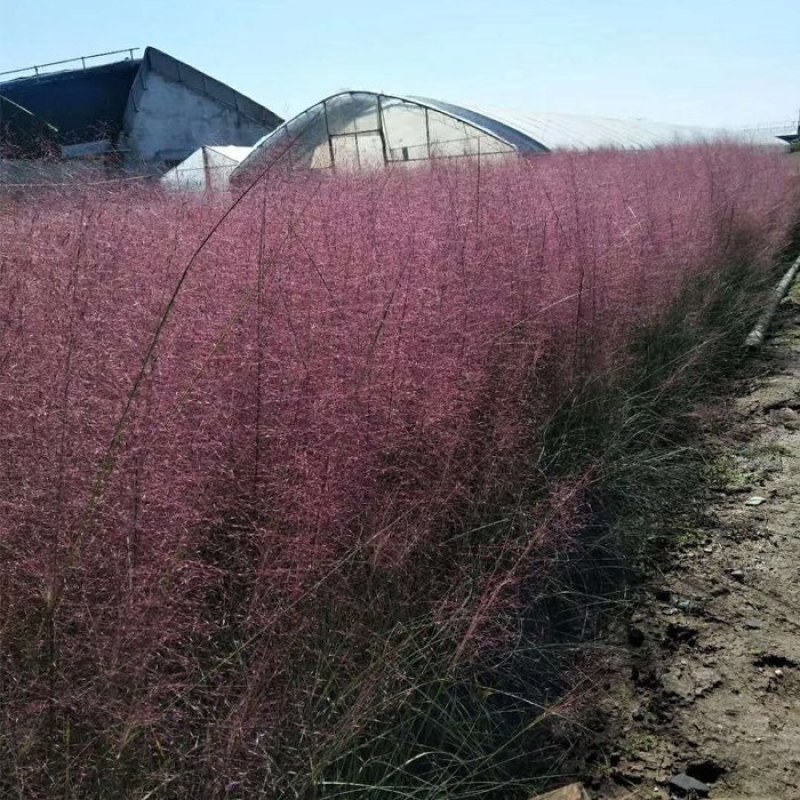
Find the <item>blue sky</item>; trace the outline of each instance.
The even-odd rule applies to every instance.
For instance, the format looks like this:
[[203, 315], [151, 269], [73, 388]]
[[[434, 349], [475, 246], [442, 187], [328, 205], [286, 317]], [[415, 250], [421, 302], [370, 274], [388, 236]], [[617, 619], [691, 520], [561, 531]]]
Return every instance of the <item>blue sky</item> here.
[[740, 126], [796, 118], [800, 104], [800, 59], [797, 48], [800, 6], [795, 0], [664, 0], [655, 3], [630, 0], [527, 0], [306, 0], [302, 2], [175, 0], [121, 2], [89, 0], [4, 0], [0, 16], [0, 70], [131, 46], [154, 45], [227, 83], [285, 117], [342, 88], [364, 88], [521, 110], [544, 110], [640, 117], [678, 123]]

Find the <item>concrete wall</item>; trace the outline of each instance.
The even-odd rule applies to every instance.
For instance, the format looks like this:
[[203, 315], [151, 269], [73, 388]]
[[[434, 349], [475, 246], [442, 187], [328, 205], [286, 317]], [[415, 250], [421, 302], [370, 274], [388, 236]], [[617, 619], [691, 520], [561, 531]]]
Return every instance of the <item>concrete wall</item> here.
[[135, 109], [128, 107], [122, 150], [128, 152], [127, 159], [133, 162], [145, 161], [154, 164], [163, 164], [168, 161], [181, 161], [203, 145], [252, 145], [268, 131], [265, 127], [242, 116], [236, 109], [218, 102], [181, 84], [169, 80], [154, 72], [146, 74], [145, 90], [138, 97]]

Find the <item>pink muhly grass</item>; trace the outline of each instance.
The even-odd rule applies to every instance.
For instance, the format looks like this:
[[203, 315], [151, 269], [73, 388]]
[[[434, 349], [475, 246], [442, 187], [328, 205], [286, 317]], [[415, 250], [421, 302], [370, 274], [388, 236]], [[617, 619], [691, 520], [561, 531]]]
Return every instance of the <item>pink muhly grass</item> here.
[[[568, 544], [581, 512], [564, 511], [543, 545], [544, 523], [534, 517], [514, 541], [484, 540], [485, 570], [474, 578], [452, 537], [480, 521], [487, 509], [513, 506], [522, 486], [547, 486], [531, 449], [546, 419], [579, 382], [625, 369], [634, 335], [661, 320], [690, 281], [715, 275], [745, 239], [752, 269], [767, 272], [792, 220], [790, 177], [779, 156], [729, 146], [547, 157], [481, 169], [479, 193], [472, 163], [358, 176], [276, 176], [245, 195], [223, 220], [220, 201], [175, 200], [152, 192], [80, 191], [0, 210], [0, 631], [6, 654], [2, 679], [8, 688], [4, 727], [15, 730], [27, 705], [43, 702], [88, 738], [103, 730], [107, 748], [121, 747], [133, 719], [150, 719], [159, 736], [176, 737], [192, 713], [180, 699], [203, 686], [205, 702], [239, 710], [231, 718], [257, 720], [293, 703], [282, 695], [303, 637], [314, 647], [316, 596], [351, 611], [353, 644], [369, 640], [369, 627], [357, 620], [360, 604], [374, 602], [355, 575], [387, 587], [405, 582], [420, 592], [391, 591], [397, 620], [453, 605], [469, 610], [465, 625], [452, 621], [457, 661], [511, 597], [531, 559]], [[176, 283], [205, 234], [219, 224], [196, 256], [170, 308]], [[580, 494], [578, 480], [550, 493], [557, 508], [561, 492]], [[165, 322], [149, 359], [142, 363], [160, 323]]]

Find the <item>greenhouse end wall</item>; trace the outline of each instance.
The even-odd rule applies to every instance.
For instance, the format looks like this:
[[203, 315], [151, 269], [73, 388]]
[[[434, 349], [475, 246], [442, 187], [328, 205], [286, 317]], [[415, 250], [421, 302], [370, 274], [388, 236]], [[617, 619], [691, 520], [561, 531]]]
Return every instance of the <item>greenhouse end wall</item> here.
[[333, 96], [308, 109], [278, 129], [260, 144], [237, 172], [237, 178], [259, 165], [264, 165], [276, 159], [286, 159], [296, 166], [317, 169], [367, 169], [439, 158], [501, 156], [514, 153], [516, 149], [506, 142], [452, 116], [408, 99], [363, 92], [354, 92]]

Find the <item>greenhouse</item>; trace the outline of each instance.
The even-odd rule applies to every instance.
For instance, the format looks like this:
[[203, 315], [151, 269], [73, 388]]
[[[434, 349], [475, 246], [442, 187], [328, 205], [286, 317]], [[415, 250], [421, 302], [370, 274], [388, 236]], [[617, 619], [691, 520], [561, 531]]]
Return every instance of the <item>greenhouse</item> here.
[[234, 170], [252, 150], [252, 147], [234, 146], [204, 146], [193, 152], [190, 156], [167, 172], [160, 179], [161, 187], [171, 191], [201, 192], [208, 190], [227, 190], [230, 176]]
[[[347, 91], [328, 97], [282, 125], [258, 142], [251, 153], [234, 172], [233, 179], [241, 179], [253, 169], [285, 155], [296, 165], [317, 169], [342, 168], [367, 168], [424, 161], [432, 158], [474, 156], [496, 159], [515, 153], [545, 153], [558, 150], [640, 149], [669, 144], [708, 141], [721, 138], [744, 139], [745, 135], [723, 130], [666, 124], [641, 120], [608, 118], [556, 113], [522, 114], [465, 107], [427, 98], [398, 96], [364, 91]], [[780, 141], [770, 136], [747, 134], [747, 141], [781, 145]]]

